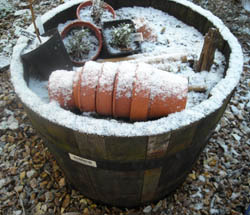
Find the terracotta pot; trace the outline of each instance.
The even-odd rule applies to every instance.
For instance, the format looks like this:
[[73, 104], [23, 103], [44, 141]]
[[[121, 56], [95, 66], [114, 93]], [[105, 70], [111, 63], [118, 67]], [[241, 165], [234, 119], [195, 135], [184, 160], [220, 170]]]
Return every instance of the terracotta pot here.
[[130, 115], [130, 120], [133, 121], [138, 121], [147, 120], [148, 116], [148, 112], [150, 101], [150, 80], [152, 71], [152, 67], [147, 64], [141, 63], [140, 65], [139, 63], [136, 71], [136, 75], [133, 87], [132, 98], [131, 108]]
[[113, 103], [113, 116], [115, 117], [119, 117], [128, 118], [130, 117], [130, 113], [132, 97], [133, 85], [135, 77], [135, 74], [137, 66], [136, 64], [132, 64], [127, 62], [122, 62], [118, 68], [118, 73], [116, 74], [114, 86]]
[[58, 102], [62, 108], [69, 109], [74, 109], [76, 106], [73, 90], [73, 86], [75, 86], [74, 79], [76, 73], [72, 71], [60, 70], [59, 70], [52, 72], [52, 73], [49, 78], [48, 87], [48, 92], [50, 100], [54, 100]]
[[80, 88], [81, 84], [80, 83], [81, 79], [80, 77], [81, 75], [81, 71], [78, 71], [74, 77], [73, 86], [73, 98], [75, 102], [75, 106], [78, 107], [80, 107]]
[[178, 112], [184, 109], [186, 105], [187, 99], [188, 87], [188, 81], [186, 78], [171, 73], [167, 73], [160, 70], [155, 70], [151, 75], [151, 93], [150, 98], [149, 113], [148, 118], [156, 118], [167, 115], [171, 113]]
[[94, 55], [92, 56], [88, 59], [84, 59], [81, 61], [77, 61], [72, 58], [74, 57], [71, 57], [71, 61], [77, 66], [82, 65], [84, 65], [85, 62], [89, 60], [95, 60], [100, 54], [102, 47], [102, 35], [99, 29], [92, 24], [88, 22], [85, 22], [78, 20], [72, 22], [65, 27], [61, 33], [62, 40], [63, 39], [65, 39], [72, 29], [77, 28], [86, 27], [84, 28], [89, 28], [93, 33], [97, 39], [98, 41], [98, 47]]
[[113, 90], [115, 78], [117, 71], [117, 64], [109, 62], [108, 62], [104, 64], [103, 63], [102, 72], [99, 78], [96, 93], [96, 112], [102, 115], [112, 115], [113, 111], [112, 110], [113, 94]]
[[149, 41], [157, 41], [157, 35], [150, 26], [145, 19], [146, 18], [140, 17], [139, 18], [135, 18], [133, 21], [135, 25], [136, 31], [142, 33], [143, 37], [144, 40]]
[[90, 112], [95, 112], [96, 110], [96, 99], [97, 101], [96, 95], [96, 91], [98, 84], [99, 77], [101, 74], [103, 65], [92, 61], [88, 61], [84, 66], [81, 71], [79, 86], [80, 91], [79, 93], [80, 97], [79, 98], [80, 102], [79, 103], [80, 105], [78, 106], [81, 111]]
[[[144, 63], [139, 63], [135, 64], [127, 62], [119, 63], [113, 63], [109, 62], [103, 63], [97, 63], [89, 60], [80, 71], [67, 73], [65, 78], [61, 72], [57, 71], [51, 75], [49, 82], [49, 95], [51, 100], [56, 100], [63, 108], [72, 109], [76, 107], [82, 111], [89, 112], [96, 112], [101, 115], [112, 116], [122, 118], [130, 118], [131, 121], [144, 121], [148, 119], [161, 117], [184, 109], [187, 101], [188, 83], [187, 79], [178, 75], [156, 69], [149, 65]], [[67, 76], [68, 81], [64, 81]]]
[[[92, 6], [92, 1], [87, 1], [82, 3], [77, 7], [76, 14], [77, 18], [80, 20], [87, 22], [86, 20], [82, 20], [81, 15], [80, 17], [80, 13], [81, 9], [86, 8], [84, 7]], [[111, 13], [113, 17], [114, 20], [116, 16], [114, 9], [109, 5], [109, 4], [105, 3], [105, 9]], [[91, 23], [94, 25], [95, 25], [95, 23]]]

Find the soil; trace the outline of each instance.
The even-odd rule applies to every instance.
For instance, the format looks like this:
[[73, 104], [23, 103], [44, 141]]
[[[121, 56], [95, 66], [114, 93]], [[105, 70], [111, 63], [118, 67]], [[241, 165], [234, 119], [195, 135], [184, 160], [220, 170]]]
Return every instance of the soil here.
[[[245, 60], [244, 69], [241, 80], [226, 111], [203, 152], [184, 183], [172, 194], [158, 202], [147, 206], [131, 209], [122, 209], [98, 204], [86, 198], [67, 184], [65, 177], [52, 156], [44, 145], [43, 141], [32, 127], [22, 106], [18, 100], [9, 79], [9, 70], [4, 68], [0, 74], [0, 137], [0, 214], [4, 215], [9, 214], [21, 215], [28, 214], [46, 214], [83, 215], [113, 214], [122, 215], [157, 214], [161, 215], [180, 214], [218, 214], [222, 215], [231, 214], [237, 215], [244, 214], [250, 203], [250, 152], [250, 71], [250, 24], [249, 17], [250, 13], [244, 10], [239, 0], [216, 0], [212, 1], [204, 0], [194, 0], [192, 1], [211, 11], [216, 15], [221, 18], [239, 40], [242, 46]], [[28, 11], [26, 2], [17, 0], [1, 0], [0, 5], [0, 51], [2, 56], [10, 57], [18, 35], [15, 34], [15, 26], [25, 27], [31, 23], [31, 17]], [[36, 14], [42, 14], [50, 9], [64, 2], [57, 0], [43, 0], [35, 3]]]

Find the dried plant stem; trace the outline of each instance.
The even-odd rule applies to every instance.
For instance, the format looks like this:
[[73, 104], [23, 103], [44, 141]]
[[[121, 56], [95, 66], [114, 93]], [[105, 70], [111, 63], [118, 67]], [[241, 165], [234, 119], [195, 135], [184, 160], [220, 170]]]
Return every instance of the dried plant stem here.
[[36, 35], [40, 43], [42, 43], [39, 33], [38, 29], [36, 25], [35, 18], [34, 9], [33, 11], [33, 7], [32, 4], [33, 6], [33, 1], [31, 0], [29, 0], [29, 7], [31, 12], [33, 25], [34, 25]]

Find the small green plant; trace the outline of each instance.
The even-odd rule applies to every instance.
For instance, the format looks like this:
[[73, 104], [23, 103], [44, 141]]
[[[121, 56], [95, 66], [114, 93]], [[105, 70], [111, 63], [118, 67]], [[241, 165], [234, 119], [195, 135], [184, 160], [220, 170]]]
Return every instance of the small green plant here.
[[131, 24], [126, 23], [122, 23], [117, 26], [118, 27], [113, 27], [111, 33], [111, 44], [113, 47], [126, 48], [126, 49], [129, 48], [129, 45], [132, 39], [131, 34], [133, 33], [133, 29]]
[[91, 44], [88, 38], [89, 38], [90, 34], [90, 30], [86, 28], [78, 28], [71, 30], [71, 31], [67, 37], [67, 42], [65, 42], [65, 47], [68, 53], [72, 58], [76, 60], [80, 60], [84, 59], [86, 55], [90, 52], [91, 48]]
[[92, 0], [91, 16], [96, 24], [99, 25], [101, 22], [101, 18], [103, 14], [104, 10], [105, 3], [101, 0]]

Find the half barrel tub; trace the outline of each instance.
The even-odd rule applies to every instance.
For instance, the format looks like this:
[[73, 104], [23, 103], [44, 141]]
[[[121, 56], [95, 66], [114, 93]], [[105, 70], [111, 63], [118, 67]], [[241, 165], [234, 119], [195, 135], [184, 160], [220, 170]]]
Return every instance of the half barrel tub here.
[[[220, 33], [221, 41], [218, 48], [225, 56], [227, 65], [224, 73], [224, 77], [211, 91], [208, 99], [193, 107], [177, 113], [152, 121], [129, 123], [106, 119], [100, 119], [77, 115], [61, 108], [53, 103], [46, 103], [29, 88], [29, 79], [34, 73], [21, 60], [20, 55], [27, 42], [24, 37], [20, 37], [14, 49], [11, 65], [11, 79], [17, 95], [20, 99], [34, 127], [44, 139], [47, 146], [52, 153], [71, 184], [78, 190], [88, 197], [102, 203], [124, 207], [132, 207], [159, 200], [172, 191], [183, 182], [205, 146], [210, 136], [221, 117], [240, 79], [243, 65], [243, 57], [241, 47], [236, 39], [222, 21], [208, 11], [185, 0], [119, 0], [109, 0], [106, 2], [116, 9], [126, 6], [136, 6], [153, 7], [164, 11], [174, 16], [185, 23], [193, 26], [204, 34], [212, 27], [218, 28]], [[50, 11], [41, 17], [46, 31], [47, 31], [66, 21], [75, 18], [75, 10], [82, 0], [72, 0]], [[33, 30], [32, 25], [28, 29]]]

